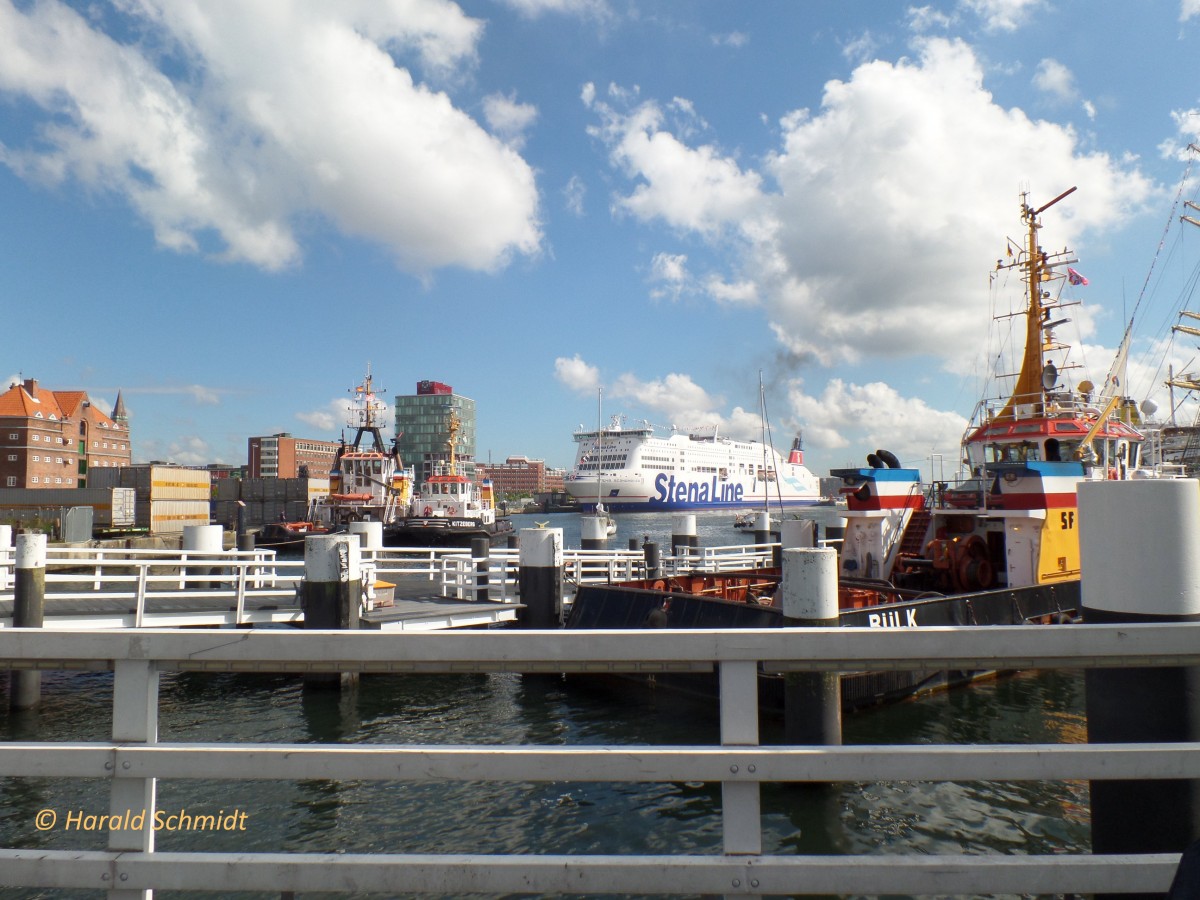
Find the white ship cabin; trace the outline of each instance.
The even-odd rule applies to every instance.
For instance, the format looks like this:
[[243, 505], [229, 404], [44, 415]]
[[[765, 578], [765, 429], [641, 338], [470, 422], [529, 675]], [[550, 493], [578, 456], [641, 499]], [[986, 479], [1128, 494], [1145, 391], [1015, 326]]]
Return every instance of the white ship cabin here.
[[351, 452], [344, 453], [340, 459], [336, 476], [331, 472], [331, 491], [333, 491], [335, 476], [337, 483], [337, 493], [350, 494], [369, 494], [382, 493], [393, 473], [394, 463], [390, 457], [376, 452]]
[[1059, 462], [1081, 461], [1094, 478], [1124, 478], [1140, 464], [1139, 451], [1143, 436], [1125, 420], [1124, 413], [1101, 419], [1098, 410], [1088, 410], [1089, 415], [1065, 414], [991, 421], [975, 430], [966, 440], [967, 462], [972, 472], [979, 472], [984, 465], [998, 463]]

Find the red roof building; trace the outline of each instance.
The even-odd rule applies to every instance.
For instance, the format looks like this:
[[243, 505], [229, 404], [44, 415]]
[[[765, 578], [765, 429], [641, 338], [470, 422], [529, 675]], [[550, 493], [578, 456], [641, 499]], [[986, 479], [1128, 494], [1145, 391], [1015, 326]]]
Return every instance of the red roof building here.
[[131, 445], [124, 402], [119, 394], [111, 416], [95, 407], [84, 391], [53, 391], [40, 387], [35, 379], [27, 379], [0, 394], [0, 487], [39, 488], [85, 487], [89, 468], [129, 466], [131, 459]]

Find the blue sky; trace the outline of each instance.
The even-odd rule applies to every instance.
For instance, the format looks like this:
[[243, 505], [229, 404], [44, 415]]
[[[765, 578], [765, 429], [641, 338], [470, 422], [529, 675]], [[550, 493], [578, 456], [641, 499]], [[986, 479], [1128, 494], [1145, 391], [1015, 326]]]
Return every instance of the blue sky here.
[[802, 428], [813, 470], [858, 463], [881, 446], [926, 469], [932, 456], [951, 460], [989, 370], [1006, 367], [996, 315], [1020, 303], [1019, 284], [988, 277], [1009, 236], [1018, 238], [1021, 191], [1040, 205], [1073, 185], [1079, 190], [1046, 214], [1045, 245], [1073, 247], [1090, 285], [1074, 289], [1072, 379], [1102, 380], [1169, 222], [1173, 222], [1136, 323], [1130, 388], [1165, 405], [1163, 360], [1187, 368], [1196, 347], [1165, 345], [1166, 325], [1197, 256], [1173, 206], [1200, 121], [1200, 2], [980, 0], [926, 4], [584, 0], [353, 0], [314, 2], [120, 0], [114, 3], [0, 2], [0, 375], [88, 393], [104, 404], [124, 392], [137, 460], [244, 463], [247, 436], [280, 432], [332, 440], [342, 431], [344, 403], [369, 364], [388, 398], [434, 378], [477, 400], [479, 458], [525, 455], [570, 466], [575, 426], [595, 423], [599, 388], [606, 411], [662, 426], [719, 423], [729, 434], [757, 435], [760, 371], [777, 446]]

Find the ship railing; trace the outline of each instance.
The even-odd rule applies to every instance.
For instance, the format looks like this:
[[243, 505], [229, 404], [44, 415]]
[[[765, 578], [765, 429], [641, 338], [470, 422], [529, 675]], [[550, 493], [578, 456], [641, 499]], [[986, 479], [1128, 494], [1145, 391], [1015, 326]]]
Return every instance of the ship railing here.
[[[1032, 782], [1200, 779], [1200, 743], [1024, 743], [1022, 734], [978, 744], [762, 745], [759, 728], [758, 672], [804, 672], [1152, 667], [1197, 665], [1200, 623], [979, 627], [608, 631], [340, 632], [223, 631], [0, 631], [0, 668], [113, 672], [111, 740], [0, 742], [0, 770], [9, 778], [38, 779], [39, 791], [16, 793], [8, 811], [10, 842], [0, 850], [0, 868], [9, 887], [108, 890], [110, 898], [146, 897], [151, 890], [190, 890], [225, 896], [238, 891], [391, 893], [805, 895], [1024, 895], [1165, 893], [1181, 860], [1178, 852], [1120, 854], [928, 852], [902, 845], [885, 853], [805, 853], [771, 836], [764, 819], [779, 785], [967, 781]], [[373, 743], [351, 729], [330, 743], [192, 742], [158, 730], [161, 673], [386, 673], [393, 674], [718, 672], [718, 728], [710, 741], [661, 746], [617, 737], [607, 744], [563, 743], [557, 730], [543, 743], [463, 743], [460, 734], [422, 733], [422, 743]], [[155, 825], [183, 811], [159, 806], [159, 782], [406, 783], [437, 791], [438, 783], [708, 784], [720, 787], [720, 802], [695, 829], [696, 842], [633, 854], [587, 840], [586, 852], [568, 836], [517, 852], [503, 852], [504, 809], [480, 808], [478, 818], [496, 825], [446, 848], [441, 842], [383, 854], [374, 831], [359, 846], [339, 826], [339, 811], [308, 810], [324, 842], [305, 852], [287, 852], [256, 824], [263, 811], [238, 808], [247, 836], [234, 853], [212, 851], [220, 836], [181, 828], [158, 837], [172, 849], [155, 850]], [[227, 795], [191, 815], [223, 816], [233, 804]], [[84, 784], [99, 785], [107, 800], [91, 808], [89, 795], [70, 793]], [[480, 790], [478, 803], [507, 802], [508, 792]], [[112, 814], [94, 835], [79, 820]], [[631, 823], [646, 817], [641, 806], [629, 811]], [[55, 702], [65, 708], [75, 699], [69, 691]]]
[[711, 547], [678, 547], [674, 554], [663, 559], [664, 571], [670, 574], [681, 574], [691, 572], [713, 573], [733, 570], [763, 568], [773, 565], [774, 551], [781, 545], [777, 543], [727, 545]]

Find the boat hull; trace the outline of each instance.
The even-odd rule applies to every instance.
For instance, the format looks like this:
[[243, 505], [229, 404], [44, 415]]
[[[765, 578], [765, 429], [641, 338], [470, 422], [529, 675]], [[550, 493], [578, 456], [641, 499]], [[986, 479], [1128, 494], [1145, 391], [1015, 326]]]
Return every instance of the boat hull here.
[[[840, 611], [840, 626], [891, 629], [953, 625], [1005, 625], [1064, 622], [1074, 618], [1080, 606], [1080, 587], [1078, 581], [1054, 585], [1045, 585], [927, 598]], [[572, 629], [620, 629], [641, 630], [652, 626], [652, 613], [660, 609], [665, 599], [671, 601], [665, 628], [725, 629], [782, 627], [783, 617], [779, 607], [624, 585], [582, 585], [577, 594], [565, 627]], [[841, 678], [842, 706], [847, 711], [895, 701], [940, 688], [966, 683], [990, 673], [982, 671], [920, 670], [845, 673]], [[651, 679], [656, 689], [676, 691], [693, 696], [711, 696], [717, 688], [715, 676], [704, 674], [657, 674]], [[760, 681], [760, 696], [764, 710], [777, 714], [783, 710], [783, 678], [765, 675]], [[632, 676], [636, 681], [647, 682], [644, 676]], [[749, 578], [763, 573], [745, 573]]]
[[470, 547], [474, 540], [483, 538], [494, 544], [505, 540], [515, 532], [510, 522], [504, 518], [488, 525], [477, 519], [454, 519], [443, 517], [413, 517], [394, 521], [384, 526], [383, 542], [386, 547]]

